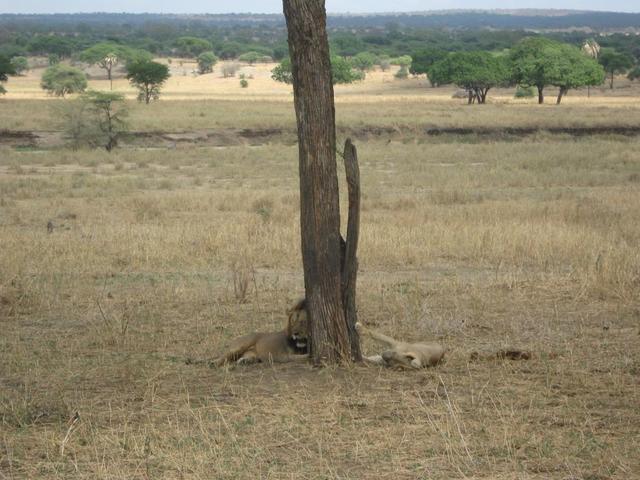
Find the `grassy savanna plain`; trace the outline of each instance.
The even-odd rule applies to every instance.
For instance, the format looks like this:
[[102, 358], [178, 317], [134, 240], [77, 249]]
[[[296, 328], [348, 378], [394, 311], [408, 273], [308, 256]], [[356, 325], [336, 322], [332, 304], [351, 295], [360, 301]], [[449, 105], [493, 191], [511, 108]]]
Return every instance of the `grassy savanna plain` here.
[[[443, 365], [416, 373], [359, 366], [316, 369], [301, 364], [214, 369], [185, 359], [209, 360], [236, 336], [251, 330], [281, 329], [285, 309], [303, 294], [298, 208], [297, 149], [289, 133], [262, 143], [237, 140], [222, 147], [186, 141], [164, 148], [127, 144], [114, 151], [0, 146], [0, 478], [271, 478], [348, 479], [485, 478], [640, 479], [640, 137], [615, 133], [580, 136], [553, 133], [555, 127], [638, 127], [640, 106], [635, 87], [572, 94], [561, 107], [512, 100], [512, 91], [499, 91], [490, 105], [469, 107], [450, 97], [452, 89], [428, 89], [417, 80], [391, 81], [392, 74], [376, 73], [362, 84], [336, 88], [339, 138], [357, 132], [363, 192], [358, 303], [360, 320], [378, 330], [406, 340], [436, 339], [449, 349]], [[130, 102], [130, 128], [137, 132], [191, 132], [209, 129], [295, 129], [290, 89], [270, 82], [265, 67], [256, 67], [248, 89], [218, 75], [173, 77], [161, 101], [148, 107]], [[0, 128], [15, 131], [59, 130], [54, 100], [39, 96], [36, 75], [10, 79], [7, 98], [0, 100]], [[504, 347], [531, 351], [531, 360], [513, 361], [494, 358]], [[426, 127], [464, 127], [481, 133], [426, 136]], [[498, 132], [507, 127], [535, 127], [541, 130], [520, 138]], [[364, 351], [373, 354], [381, 348], [365, 340]], [[93, 80], [93, 88], [105, 88], [106, 81]], [[120, 79], [115, 88], [131, 93]]]

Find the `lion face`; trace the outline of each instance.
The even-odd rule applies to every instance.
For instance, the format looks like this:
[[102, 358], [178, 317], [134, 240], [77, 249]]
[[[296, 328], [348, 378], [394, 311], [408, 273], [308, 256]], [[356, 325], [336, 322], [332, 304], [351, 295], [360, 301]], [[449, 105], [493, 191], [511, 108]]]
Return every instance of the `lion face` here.
[[309, 331], [308, 317], [306, 309], [306, 304], [305, 300], [300, 300], [293, 308], [288, 311], [287, 335], [295, 344], [296, 348], [302, 350], [306, 349], [308, 345]]
[[398, 352], [395, 350], [389, 350], [382, 353], [382, 358], [387, 365], [391, 367], [398, 368], [409, 368], [418, 369], [422, 367], [422, 365], [420, 361], [414, 353], [406, 352]]

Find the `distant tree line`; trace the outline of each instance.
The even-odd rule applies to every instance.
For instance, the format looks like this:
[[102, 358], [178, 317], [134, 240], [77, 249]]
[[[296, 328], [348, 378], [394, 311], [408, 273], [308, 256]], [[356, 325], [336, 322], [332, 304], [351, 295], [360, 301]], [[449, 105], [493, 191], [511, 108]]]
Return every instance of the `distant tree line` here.
[[[328, 27], [333, 30], [382, 29], [393, 27], [404, 29], [437, 29], [442, 28], [464, 30], [490, 29], [495, 30], [576, 30], [607, 31], [636, 28], [640, 23], [640, 13], [633, 13], [596, 11], [545, 15], [540, 13], [532, 14], [523, 11], [513, 14], [490, 12], [467, 11], [463, 12], [449, 12], [361, 15], [328, 15]], [[282, 14], [218, 14], [184, 15], [178, 14], [76, 13], [78, 14], [34, 15], [0, 14], [0, 29], [47, 32], [56, 31], [82, 31], [106, 29], [112, 31], [133, 30], [158, 24], [167, 25], [182, 31], [189, 30], [200, 36], [201, 31], [217, 29], [253, 28], [257, 25], [261, 28], [284, 29], [284, 18]]]
[[[97, 44], [107, 42], [149, 52], [155, 56], [183, 56], [195, 58], [205, 51], [212, 51], [222, 60], [235, 59], [249, 53], [279, 61], [288, 55], [283, 18], [277, 15], [220, 15], [184, 16], [175, 15], [79, 14], [75, 15], [0, 15], [0, 53], [10, 57], [39, 55], [44, 56], [55, 55], [61, 59], [66, 59]], [[329, 22], [332, 54], [350, 58], [362, 52], [397, 57], [408, 55], [426, 46], [446, 51], [498, 51], [509, 48], [522, 39], [531, 35], [529, 28], [549, 29], [588, 26], [597, 31], [608, 28], [639, 27], [640, 14], [612, 14], [600, 12], [556, 17], [462, 13], [442, 15], [358, 16], [332, 16]], [[612, 34], [605, 33], [597, 38], [603, 48], [612, 48], [633, 58], [635, 63], [640, 63], [640, 35]], [[578, 46], [594, 33], [576, 29], [572, 31], [549, 32], [544, 36]]]
[[[471, 102], [485, 103], [488, 90], [497, 86], [516, 84], [537, 89], [541, 102], [545, 86], [557, 86], [563, 96], [569, 89], [596, 84], [600, 71], [576, 52], [589, 36], [582, 31], [558, 32], [532, 36], [530, 32], [512, 28], [501, 30], [443, 28], [461, 21], [483, 18], [483, 14], [457, 14], [440, 16], [401, 15], [396, 17], [373, 16], [333, 17], [330, 21], [330, 39], [335, 83], [347, 83], [364, 78], [367, 72], [376, 66], [384, 71], [397, 64], [396, 78], [406, 78], [410, 74], [427, 74], [433, 84], [455, 84], [468, 91]], [[81, 14], [43, 16], [0, 15], [0, 56], [9, 62], [9, 67], [1, 66], [4, 83], [10, 75], [23, 73], [28, 67], [27, 56], [47, 56], [52, 67], [68, 59], [99, 66], [110, 80], [116, 68], [128, 70], [130, 64], [149, 61], [158, 56], [193, 58], [197, 63], [197, 73], [210, 74], [219, 61], [233, 59], [251, 64], [275, 60], [281, 62], [273, 75], [278, 81], [288, 81], [288, 50], [284, 26], [279, 15], [209, 15], [190, 17], [171, 15]], [[627, 74], [631, 80], [640, 78], [640, 35], [609, 34], [596, 37], [603, 50], [598, 58], [612, 88], [616, 75]], [[544, 68], [543, 80], [530, 78], [525, 70], [534, 50], [539, 57], [537, 67]], [[631, 17], [598, 13], [599, 22], [614, 22]], [[68, 69], [62, 66], [52, 69], [58, 79], [67, 74], [67, 82], [74, 80]], [[225, 76], [234, 76], [238, 65], [227, 62], [221, 72]], [[505, 21], [526, 25], [526, 17], [503, 15]], [[64, 95], [80, 87], [50, 89], [42, 85], [56, 95]], [[145, 93], [145, 102], [158, 95]], [[557, 21], [545, 16], [541, 21], [553, 23]], [[581, 72], [570, 79], [569, 72]], [[435, 26], [430, 24], [434, 21], [443, 22]], [[383, 17], [388, 22], [379, 24]]]

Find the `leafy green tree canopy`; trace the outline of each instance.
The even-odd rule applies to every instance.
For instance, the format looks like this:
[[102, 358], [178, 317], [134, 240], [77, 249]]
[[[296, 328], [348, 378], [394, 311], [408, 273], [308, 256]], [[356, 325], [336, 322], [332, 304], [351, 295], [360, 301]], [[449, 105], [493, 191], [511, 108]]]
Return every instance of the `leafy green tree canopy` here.
[[633, 58], [626, 54], [617, 52], [618, 51], [608, 48], [602, 50], [598, 58], [598, 60], [610, 78], [610, 88], [613, 89], [614, 78], [616, 74], [623, 74], [633, 67]]
[[0, 55], [0, 81], [7, 81], [9, 75], [13, 75], [16, 73], [15, 68], [10, 59], [4, 55]]
[[506, 59], [502, 57], [498, 57], [484, 51], [460, 52], [451, 53], [441, 60], [433, 64], [430, 68], [430, 77], [433, 82], [439, 85], [452, 83], [469, 92], [469, 103], [476, 99], [480, 103], [484, 104], [489, 90], [494, 87], [507, 85], [509, 83], [510, 75]]
[[535, 86], [538, 91], [538, 99], [539, 103], [544, 103], [544, 88], [552, 83], [557, 67], [556, 62], [559, 57], [559, 50], [563, 44], [541, 37], [527, 37], [518, 42], [510, 52], [510, 58], [512, 74], [512, 78], [514, 82], [525, 87]]
[[77, 50], [77, 45], [74, 40], [66, 36], [56, 35], [44, 35], [40, 34], [32, 38], [27, 45], [28, 52], [35, 55], [44, 55], [55, 54], [62, 58], [67, 58], [71, 56], [73, 52]]
[[390, 63], [393, 65], [397, 65], [403, 67], [408, 68], [411, 66], [412, 62], [412, 57], [408, 55], [403, 55], [398, 57], [392, 58], [390, 59]]
[[288, 45], [284, 44], [286, 45], [279, 45], [273, 48], [272, 54], [272, 58], [278, 61], [282, 60], [284, 58], [289, 55]]
[[543, 90], [546, 86], [551, 85], [559, 87], [558, 104], [569, 89], [601, 84], [604, 79], [603, 71], [596, 61], [589, 57], [577, 48], [570, 45], [539, 37], [529, 37], [520, 41], [512, 50], [510, 54], [513, 81], [525, 87], [534, 86], [538, 89], [538, 102], [543, 104], [544, 98]]
[[216, 46], [216, 50], [222, 59], [227, 60], [237, 58], [243, 51], [243, 45], [237, 42], [229, 41], [225, 41]]
[[199, 73], [202, 74], [210, 73], [213, 71], [213, 67], [219, 60], [217, 56], [212, 51], [208, 51], [200, 54], [197, 59]]
[[42, 76], [41, 85], [43, 89], [56, 96], [64, 97], [68, 94], [83, 92], [87, 86], [87, 82], [86, 75], [80, 69], [60, 63], [47, 68]]
[[[332, 78], [334, 84], [345, 84], [352, 83], [359, 80], [364, 80], [364, 73], [357, 71], [352, 68], [351, 64], [348, 60], [340, 56], [335, 55], [331, 56]], [[278, 66], [275, 67], [272, 71], [272, 79], [282, 83], [291, 84], [292, 82], [291, 63], [289, 58], [285, 57]]]
[[365, 76], [364, 72], [353, 69], [352, 65], [346, 58], [332, 54], [331, 58], [332, 76], [332, 80], [334, 84], [347, 84], [359, 81], [364, 80]]
[[332, 37], [330, 43], [331, 51], [340, 56], [354, 56], [358, 53], [366, 50], [367, 46], [361, 39], [351, 33], [343, 32], [336, 32]]
[[602, 84], [605, 78], [605, 73], [602, 67], [597, 61], [583, 53], [582, 51], [571, 45], [563, 44], [554, 48], [550, 54], [554, 57], [548, 72], [548, 79], [550, 84], [559, 87], [559, 93], [557, 99], [559, 105], [563, 97], [569, 90], [586, 86], [592, 86]]
[[152, 61], [137, 61], [127, 65], [127, 78], [139, 91], [138, 100], [149, 104], [151, 100], [158, 100], [160, 93], [160, 89], [170, 76], [169, 69], [167, 65]]
[[238, 57], [238, 60], [242, 62], [246, 62], [252, 65], [260, 60], [265, 56], [255, 51], [251, 51], [243, 54]]
[[177, 39], [175, 43], [178, 56], [181, 55], [194, 58], [204, 52], [213, 50], [212, 44], [208, 41], [201, 38], [184, 36]]
[[291, 67], [291, 62], [288, 56], [287, 56], [271, 71], [272, 75], [272, 79], [279, 82], [287, 84], [292, 84], [293, 81]]
[[104, 42], [96, 44], [81, 52], [78, 56], [79, 60], [91, 64], [95, 64], [106, 71], [109, 81], [112, 81], [112, 71], [115, 66], [121, 63], [128, 63], [136, 61], [151, 60], [152, 58], [151, 54], [143, 50], [138, 50], [122, 45], [109, 42]]
[[371, 70], [377, 62], [377, 58], [373, 53], [369, 52], [361, 52], [351, 58], [351, 63], [353, 67], [361, 71], [365, 72]]
[[13, 67], [16, 75], [20, 75], [29, 69], [29, 64], [27, 58], [23, 56], [16, 56], [11, 59], [11, 64]]
[[[0, 82], [5, 82], [8, 80], [8, 76], [16, 73], [13, 65], [8, 57], [0, 54]], [[6, 90], [3, 85], [0, 84], [0, 94], [5, 94]]]
[[431, 67], [437, 62], [446, 57], [447, 53], [443, 50], [435, 48], [425, 48], [420, 50], [415, 51], [411, 54], [412, 60], [410, 68], [410, 73], [415, 75], [418, 74], [428, 74]]
[[106, 68], [105, 59], [110, 56], [115, 56], [119, 62], [129, 63], [133, 61], [148, 60], [152, 60], [152, 55], [148, 52], [144, 50], [134, 49], [127, 46], [109, 42], [103, 42], [94, 45], [82, 51], [78, 57], [79, 60], [90, 64], [96, 64], [103, 68]]

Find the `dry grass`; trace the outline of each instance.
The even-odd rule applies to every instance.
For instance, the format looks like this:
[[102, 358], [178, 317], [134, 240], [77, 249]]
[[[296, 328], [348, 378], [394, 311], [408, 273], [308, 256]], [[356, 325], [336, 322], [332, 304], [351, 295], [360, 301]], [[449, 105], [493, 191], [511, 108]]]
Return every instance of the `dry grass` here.
[[[412, 78], [405, 81], [394, 80], [392, 72], [375, 71], [368, 74], [365, 82], [336, 86], [337, 118], [339, 126], [356, 128], [384, 126], [420, 130], [426, 127], [461, 127], [466, 128], [489, 127], [504, 128], [514, 126], [526, 127], [613, 126], [636, 125], [640, 122], [640, 82], [631, 83], [623, 78], [617, 79], [616, 88], [612, 92], [607, 88], [592, 89], [590, 98], [585, 91], [571, 91], [560, 108], [553, 105], [555, 90], [548, 88], [546, 105], [538, 106], [535, 99], [517, 100], [513, 98], [514, 89], [498, 89], [490, 93], [490, 104], [482, 106], [466, 106], [464, 100], [455, 100], [450, 97], [455, 87], [430, 88], [425, 78]], [[270, 79], [271, 64], [245, 65], [240, 71], [249, 77], [249, 88], [241, 88], [238, 78], [222, 78], [219, 65], [212, 74], [192, 76], [195, 65], [185, 61], [181, 68], [178, 58], [171, 63], [172, 75], [162, 91], [162, 100], [150, 106], [134, 103], [136, 93], [124, 78], [114, 80], [114, 89], [125, 94], [130, 102], [131, 112], [130, 123], [139, 131], [188, 131], [228, 127], [260, 128], [279, 127], [295, 128], [295, 121], [292, 105], [292, 88]], [[45, 95], [39, 86], [42, 69], [36, 69], [21, 77], [12, 77], [7, 86], [8, 93], [0, 102], [3, 114], [0, 118], [0, 129], [25, 130], [59, 130], [53, 104], [61, 102]], [[109, 90], [108, 80], [94, 79], [89, 82], [90, 89]], [[49, 108], [43, 107], [43, 99], [49, 99]]]
[[[0, 152], [0, 476], [4, 478], [278, 478], [341, 479], [489, 478], [628, 479], [640, 472], [640, 350], [638, 343], [640, 315], [640, 144], [638, 140], [601, 137], [581, 140], [540, 137], [520, 142], [467, 143], [414, 140], [360, 144], [363, 196], [359, 297], [360, 319], [378, 329], [405, 339], [438, 339], [448, 347], [447, 362], [433, 370], [405, 373], [361, 367], [316, 370], [303, 366], [262, 366], [220, 371], [183, 363], [186, 358], [209, 359], [233, 337], [252, 329], [276, 329], [284, 322], [284, 310], [303, 292], [299, 248], [296, 147], [279, 145], [167, 150], [67, 151], [18, 151], [6, 148]], [[509, 345], [534, 352], [530, 361], [469, 360], [471, 352], [490, 353]], [[67, 423], [77, 411], [80, 421]]]
[[[339, 128], [372, 129], [379, 127], [394, 127], [400, 132], [410, 131], [406, 140], [411, 140], [426, 128], [506, 128], [514, 126], [553, 129], [558, 127], [631, 126], [640, 124], [640, 102], [630, 100], [620, 104], [612, 103], [591, 103], [562, 105], [558, 107], [548, 104], [541, 106], [530, 104], [490, 104], [482, 106], [468, 106], [453, 100], [431, 101], [426, 97], [401, 98], [389, 96], [387, 100], [378, 102], [352, 102], [338, 103], [336, 110], [337, 120]], [[250, 128], [285, 128], [295, 131], [295, 117], [292, 104], [274, 101], [187, 100], [161, 101], [148, 106], [129, 101], [130, 112], [129, 121], [133, 130], [140, 131], [191, 132], [201, 130], [235, 127]], [[55, 104], [64, 100], [20, 100], [0, 99], [3, 114], [0, 118], [0, 129], [21, 130], [59, 130], [61, 126], [55, 116]]]
[[[163, 98], [173, 100], [195, 100], [206, 99], [242, 101], [251, 100], [273, 101], [290, 103], [292, 87], [271, 80], [271, 71], [276, 64], [242, 64], [235, 77], [223, 78], [222, 73], [225, 62], [217, 63], [212, 74], [194, 75], [197, 65], [190, 59], [172, 59], [170, 66], [171, 76], [163, 88]], [[456, 88], [451, 86], [444, 88], [432, 88], [425, 77], [413, 77], [406, 80], [394, 79], [397, 68], [386, 72], [377, 70], [368, 72], [365, 81], [347, 85], [336, 85], [337, 102], [382, 102], [394, 99], [408, 100], [419, 97], [428, 101], [449, 101]], [[583, 104], [587, 101], [594, 103], [620, 103], [637, 102], [638, 82], [631, 82], [623, 77], [618, 77], [615, 84], [616, 88], [612, 91], [606, 85], [588, 90], [571, 91], [563, 102]], [[40, 79], [45, 68], [36, 68], [19, 77], [12, 77], [7, 86], [7, 99], [44, 99], [48, 97], [40, 87]], [[513, 99], [515, 89], [496, 89], [489, 94], [497, 103], [535, 103], [538, 99], [518, 100]], [[89, 89], [108, 90], [110, 85], [102, 69], [95, 67], [88, 70], [91, 75]], [[120, 72], [113, 81], [114, 89], [126, 95], [131, 99], [136, 99], [136, 92]], [[240, 88], [239, 74], [244, 74], [249, 83], [249, 88]], [[557, 90], [550, 87], [546, 93], [551, 101]], [[166, 58], [157, 60], [166, 64]]]
[[[490, 105], [467, 107], [449, 98], [451, 90], [425, 88], [424, 80], [392, 81], [391, 74], [375, 73], [362, 84], [336, 88], [339, 125], [361, 130], [390, 127], [399, 132], [383, 141], [359, 142], [363, 195], [358, 299], [360, 319], [381, 331], [406, 339], [438, 339], [448, 347], [446, 362], [433, 370], [405, 373], [361, 367], [316, 369], [288, 365], [212, 370], [184, 360], [212, 358], [234, 336], [252, 330], [280, 329], [285, 311], [303, 292], [299, 243], [296, 146], [278, 144], [219, 148], [121, 149], [114, 152], [0, 149], [0, 409], [0, 478], [205, 478], [413, 479], [418, 478], [603, 479], [640, 477], [640, 447], [640, 140], [612, 135], [579, 139], [542, 133], [517, 142], [474, 137], [424, 137], [424, 127], [542, 127], [638, 125], [640, 106], [633, 87], [570, 96], [561, 108], [512, 101], [512, 91], [498, 91]], [[193, 132], [204, 128], [294, 128], [290, 89], [268, 80], [268, 66], [251, 67], [248, 90], [218, 74], [190, 77], [191, 65], [176, 61], [163, 100], [148, 107], [131, 103], [131, 129]], [[0, 129], [57, 130], [52, 101], [40, 100], [37, 71], [8, 83]], [[506, 346], [533, 351], [530, 361], [487, 360], [486, 356]], [[106, 88], [104, 80], [91, 80], [93, 88]], [[124, 80], [115, 88], [133, 95]], [[470, 361], [471, 352], [480, 352], [483, 360]], [[378, 347], [365, 342], [367, 353]]]

